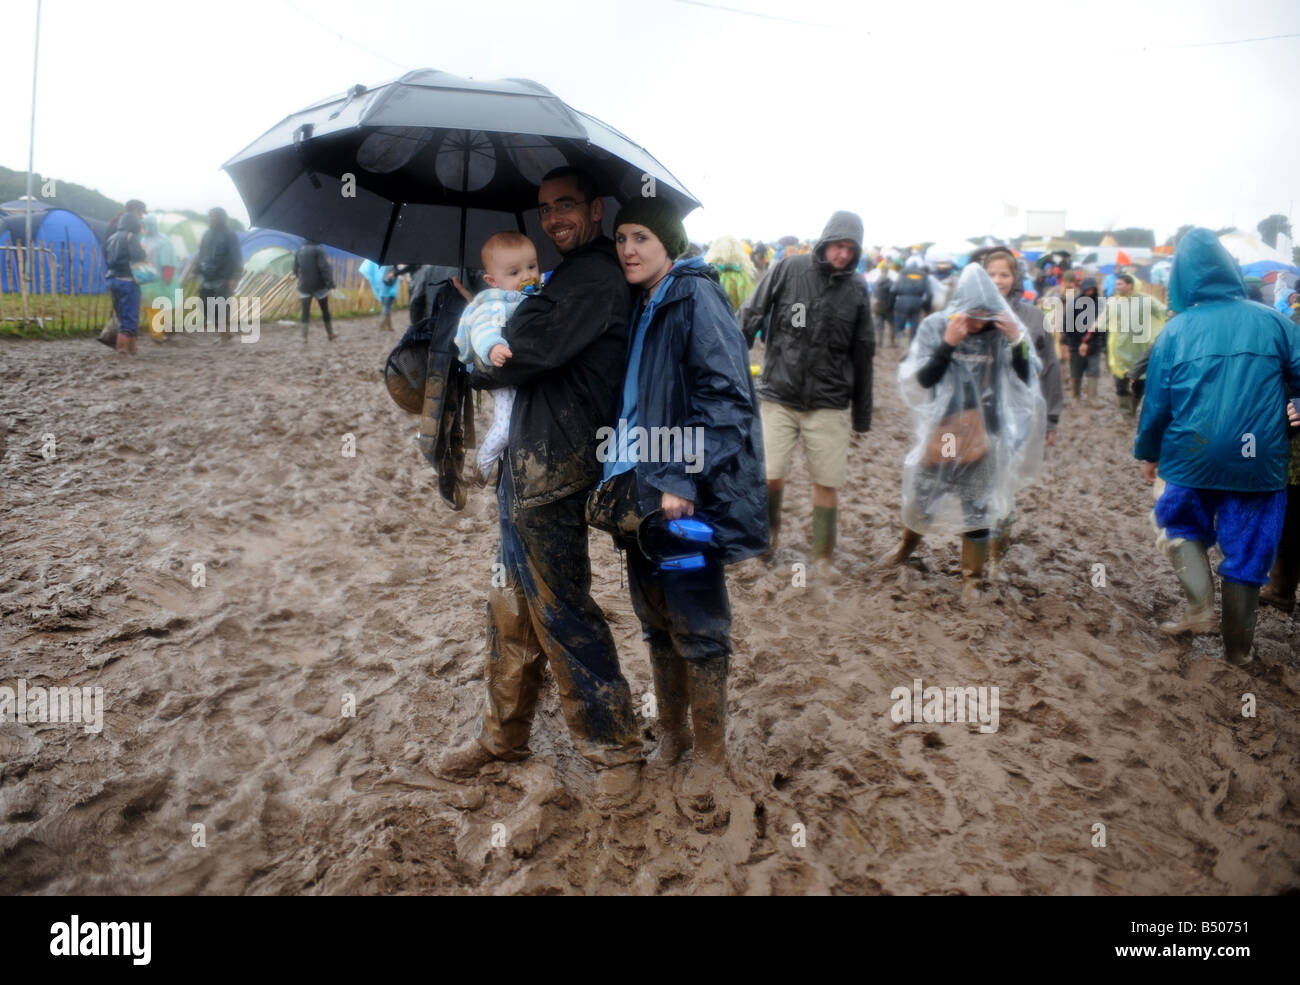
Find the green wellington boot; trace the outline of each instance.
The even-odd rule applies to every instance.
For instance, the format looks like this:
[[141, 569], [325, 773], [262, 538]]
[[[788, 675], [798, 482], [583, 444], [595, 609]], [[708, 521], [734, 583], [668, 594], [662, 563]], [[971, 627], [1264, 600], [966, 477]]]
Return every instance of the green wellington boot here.
[[1260, 590], [1257, 586], [1224, 580], [1222, 584], [1222, 633], [1226, 661], [1239, 666], [1250, 663]]
[[655, 693], [660, 736], [658, 746], [648, 762], [654, 767], [671, 767], [677, 763], [692, 744], [686, 720], [690, 701], [687, 688], [686, 663], [669, 643], [650, 642], [650, 660]]
[[693, 758], [691, 767], [681, 782], [677, 798], [678, 806], [692, 821], [697, 830], [704, 832], [726, 825], [729, 819], [729, 809], [724, 799], [727, 786], [725, 726], [726, 722], [726, 682], [729, 659], [724, 655], [706, 659], [685, 661], [693, 730]]
[[1175, 572], [1188, 599], [1189, 604], [1182, 617], [1162, 624], [1158, 628], [1163, 632], [1173, 635], [1189, 632], [1196, 633], [1213, 633], [1217, 628], [1214, 616], [1213, 597], [1213, 586], [1207, 553], [1204, 544], [1198, 541], [1184, 540], [1168, 548]]

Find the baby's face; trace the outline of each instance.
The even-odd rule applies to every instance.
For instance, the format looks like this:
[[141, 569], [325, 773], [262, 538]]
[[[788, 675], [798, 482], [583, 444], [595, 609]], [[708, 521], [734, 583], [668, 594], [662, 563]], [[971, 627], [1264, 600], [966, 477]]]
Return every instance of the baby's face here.
[[529, 245], [497, 250], [492, 257], [485, 275], [485, 280], [493, 287], [508, 291], [521, 291], [526, 284], [539, 282], [540, 274], [536, 250], [530, 243]]

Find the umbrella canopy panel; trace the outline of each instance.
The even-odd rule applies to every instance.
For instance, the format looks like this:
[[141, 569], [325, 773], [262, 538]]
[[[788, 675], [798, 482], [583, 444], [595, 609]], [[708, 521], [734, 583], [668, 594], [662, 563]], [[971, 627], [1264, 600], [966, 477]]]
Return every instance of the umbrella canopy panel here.
[[286, 118], [226, 164], [255, 224], [290, 231], [384, 262], [462, 263], [462, 236], [466, 255], [472, 259], [486, 236], [502, 229], [523, 229], [545, 254], [551, 247], [542, 235], [536, 211], [536, 190], [546, 172], [568, 164], [588, 170], [611, 205], [642, 194], [653, 178], [654, 194], [665, 197], [682, 216], [699, 204], [647, 151], [597, 119], [573, 110], [540, 85], [526, 80], [475, 81], [425, 69], [369, 92], [361, 87]]

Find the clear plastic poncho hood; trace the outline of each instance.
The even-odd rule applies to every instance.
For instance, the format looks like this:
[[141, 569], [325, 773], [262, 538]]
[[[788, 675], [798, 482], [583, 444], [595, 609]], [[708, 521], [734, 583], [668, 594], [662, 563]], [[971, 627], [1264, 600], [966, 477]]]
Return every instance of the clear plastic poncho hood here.
[[[903, 524], [916, 531], [960, 532], [993, 527], [1013, 512], [1016, 491], [1037, 475], [1042, 463], [1047, 411], [1039, 382], [1041, 364], [1023, 326], [980, 264], [965, 266], [946, 309], [923, 320], [898, 373], [902, 397], [913, 413], [914, 442], [904, 460], [902, 483]], [[940, 347], [950, 318], [961, 313], [991, 326], [967, 336], [956, 347], [944, 374], [929, 387], [922, 386], [918, 377]], [[995, 323], [1006, 318], [1019, 327], [1029, 368], [1028, 383], [1022, 382], [1013, 369], [1011, 343]]]

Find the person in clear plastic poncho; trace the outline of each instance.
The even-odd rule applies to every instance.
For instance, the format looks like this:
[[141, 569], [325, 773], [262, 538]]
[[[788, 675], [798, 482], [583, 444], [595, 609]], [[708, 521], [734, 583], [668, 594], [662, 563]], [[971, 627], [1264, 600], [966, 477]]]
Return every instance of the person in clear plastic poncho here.
[[963, 599], [976, 596], [988, 555], [989, 529], [1013, 510], [1015, 492], [1037, 474], [1042, 461], [1046, 421], [1045, 403], [1039, 388], [1040, 362], [1024, 328], [983, 268], [974, 263], [963, 269], [947, 308], [924, 319], [898, 372], [903, 399], [913, 411], [915, 440], [904, 461], [902, 480], [903, 543], [884, 561], [901, 565], [929, 530], [962, 532]]

